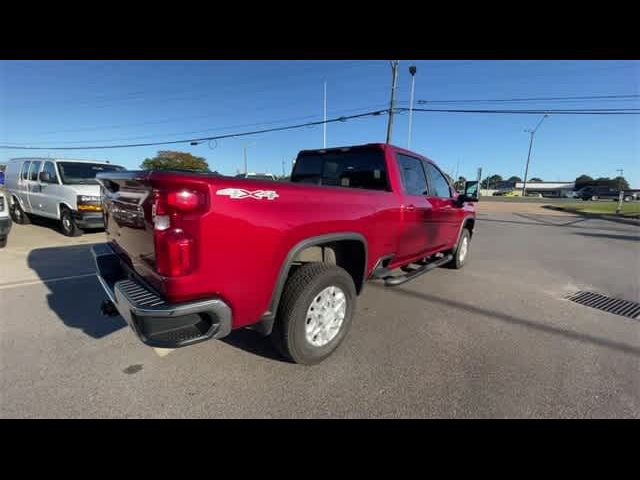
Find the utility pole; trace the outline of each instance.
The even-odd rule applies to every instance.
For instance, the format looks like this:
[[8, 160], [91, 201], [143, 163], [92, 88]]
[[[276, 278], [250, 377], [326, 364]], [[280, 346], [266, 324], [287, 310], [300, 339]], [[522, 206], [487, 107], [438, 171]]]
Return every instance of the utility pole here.
[[391, 60], [392, 76], [392, 85], [391, 96], [388, 121], [386, 142], [387, 144], [391, 143], [393, 126], [393, 117], [395, 110], [395, 100], [397, 87], [398, 73], [399, 60]]
[[[622, 188], [622, 179], [618, 179], [618, 188], [619, 192], [618, 205], [616, 209], [616, 214], [620, 214], [622, 210], [624, 198], [624, 192]], [[618, 169], [616, 170], [621, 178], [623, 175], [623, 169]]]
[[522, 196], [525, 197], [526, 195], [526, 186], [528, 171], [534, 136], [536, 132], [544, 120], [546, 118], [550, 115], [545, 114], [537, 125], [533, 130], [525, 130], [525, 132], [530, 133], [530, 141], [527, 159], [524, 177], [523, 182], [522, 192]]
[[245, 144], [244, 149], [244, 173], [246, 174], [248, 173], [247, 160], [247, 147]]
[[285, 165], [286, 161], [284, 157], [283, 156], [282, 163], [282, 175], [284, 179], [285, 176]]
[[327, 144], [327, 89], [327, 83], [325, 79], [324, 84], [323, 109], [323, 148], [325, 148], [326, 150]]
[[411, 146], [412, 130], [413, 109], [415, 88], [415, 75], [417, 70], [416, 66], [409, 66], [409, 72], [411, 76], [411, 83], [410, 106], [409, 117], [408, 138], [407, 149], [410, 149]]

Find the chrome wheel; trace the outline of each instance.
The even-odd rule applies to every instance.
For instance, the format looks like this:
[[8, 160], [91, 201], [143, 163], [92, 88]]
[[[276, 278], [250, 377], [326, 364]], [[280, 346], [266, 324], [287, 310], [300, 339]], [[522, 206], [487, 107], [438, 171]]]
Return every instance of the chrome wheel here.
[[305, 323], [305, 337], [308, 343], [316, 347], [321, 347], [327, 344], [336, 337], [342, 325], [346, 315], [346, 298], [343, 290], [335, 286], [330, 286], [321, 291], [314, 299], [312, 303], [308, 308]]
[[468, 252], [468, 237], [464, 236], [461, 243], [459, 250], [459, 260], [461, 263], [464, 262]]

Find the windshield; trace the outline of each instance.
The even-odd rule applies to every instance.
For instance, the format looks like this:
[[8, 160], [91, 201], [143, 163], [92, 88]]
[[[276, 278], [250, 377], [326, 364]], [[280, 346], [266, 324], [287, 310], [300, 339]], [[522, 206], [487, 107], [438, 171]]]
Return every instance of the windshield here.
[[58, 162], [58, 167], [61, 179], [63, 184], [90, 185], [97, 184], [96, 175], [101, 172], [121, 171], [126, 170], [122, 167], [113, 165], [95, 163], [67, 162]]

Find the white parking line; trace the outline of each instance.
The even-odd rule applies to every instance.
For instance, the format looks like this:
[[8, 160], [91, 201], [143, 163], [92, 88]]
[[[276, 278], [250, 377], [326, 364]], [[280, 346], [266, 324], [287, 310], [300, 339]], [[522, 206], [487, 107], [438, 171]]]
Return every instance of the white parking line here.
[[94, 273], [87, 273], [78, 275], [61, 277], [57, 277], [49, 279], [41, 279], [25, 281], [8, 283], [0, 285], [0, 290], [22, 287], [31, 285], [52, 283], [62, 281], [83, 278], [91, 277], [97, 275]]

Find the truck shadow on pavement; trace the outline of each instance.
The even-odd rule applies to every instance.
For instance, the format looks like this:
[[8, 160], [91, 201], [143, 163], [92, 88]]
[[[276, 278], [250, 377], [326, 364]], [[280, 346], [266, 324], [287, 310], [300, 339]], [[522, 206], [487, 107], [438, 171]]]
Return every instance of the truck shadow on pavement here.
[[37, 273], [48, 289], [47, 298], [48, 306], [67, 327], [81, 330], [90, 337], [99, 339], [127, 326], [125, 321], [120, 317], [105, 317], [100, 314], [99, 307], [105, 296], [96, 277], [89, 275], [96, 273], [90, 251], [91, 244], [83, 245], [35, 249], [30, 252], [27, 259], [28, 266]]
[[[36, 226], [47, 228], [56, 232], [62, 237], [64, 236], [60, 229], [60, 222], [56, 220], [44, 217], [38, 216], [30, 216], [30, 223]], [[86, 229], [85, 232], [88, 233], [104, 232], [104, 229], [99, 229], [93, 228], [91, 229]]]
[[[47, 300], [49, 307], [67, 327], [81, 330], [92, 338], [99, 339], [128, 326], [120, 316], [106, 317], [100, 313], [99, 307], [105, 295], [96, 277], [87, 275], [95, 273], [94, 263], [90, 250], [91, 244], [34, 249], [29, 254], [27, 260], [28, 265], [48, 287]], [[242, 329], [233, 331], [230, 335], [220, 340], [229, 345], [266, 358], [285, 362], [289, 362], [279, 354], [268, 339], [253, 331]]]
[[[405, 289], [394, 288], [393, 292], [420, 300], [436, 303], [482, 316], [508, 323], [522, 326], [530, 329], [561, 336], [569, 339], [602, 347], [613, 349], [620, 352], [640, 357], [640, 349], [633, 346], [586, 334], [556, 327], [513, 316], [499, 312], [456, 301], [443, 298], [437, 296]], [[374, 288], [382, 290], [388, 288], [371, 282], [371, 284]]]
[[268, 359], [275, 360], [285, 363], [293, 363], [280, 355], [271, 342], [270, 338], [264, 337], [256, 332], [246, 329], [233, 330], [227, 337], [220, 339], [224, 343], [245, 351]]

